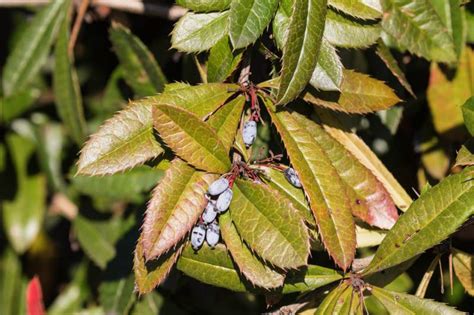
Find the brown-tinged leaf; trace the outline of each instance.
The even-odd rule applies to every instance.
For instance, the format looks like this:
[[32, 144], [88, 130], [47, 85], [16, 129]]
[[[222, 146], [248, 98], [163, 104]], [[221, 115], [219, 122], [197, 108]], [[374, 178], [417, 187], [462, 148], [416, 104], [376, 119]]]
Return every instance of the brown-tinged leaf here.
[[219, 138], [215, 130], [192, 113], [186, 110], [173, 106], [160, 104], [153, 107], [153, 114], [154, 126], [166, 144], [180, 157], [197, 168], [211, 172], [218, 173], [224, 173], [228, 171], [230, 167], [230, 162], [228, 152]]
[[93, 134], [82, 149], [78, 163], [78, 174], [89, 175], [104, 175], [116, 173], [131, 168], [159, 155], [164, 151], [153, 136], [152, 105], [149, 98], [133, 102], [126, 108], [104, 123], [95, 134]]
[[188, 232], [196, 222], [206, 205], [207, 201], [205, 194], [209, 185], [216, 179], [215, 175], [199, 172], [179, 159], [175, 159], [171, 164], [170, 168], [166, 171], [165, 175], [153, 192], [153, 196], [148, 205], [142, 230], [142, 240], [143, 250], [146, 260], [151, 260], [161, 255], [166, 252], [178, 243]]
[[275, 113], [269, 108], [272, 120], [282, 139], [291, 162], [299, 176], [317, 223], [321, 239], [332, 258], [343, 269], [348, 269], [354, 257], [356, 244], [354, 221], [351, 212], [351, 206], [346, 191], [345, 185], [325, 152], [306, 129], [301, 119], [307, 119], [295, 112], [289, 111], [282, 111]]
[[469, 295], [474, 296], [474, 256], [453, 248], [453, 264], [455, 273], [457, 277], [461, 283], [468, 293]]
[[256, 286], [268, 289], [279, 287], [283, 285], [284, 276], [276, 271], [267, 266], [254, 255], [242, 240], [236, 228], [233, 223], [229, 212], [219, 216], [219, 222], [222, 238], [233, 259], [239, 268], [240, 272], [253, 284]]
[[319, 91], [312, 89], [306, 92], [303, 97], [306, 101], [312, 104], [332, 109], [338, 111], [349, 113], [368, 113], [389, 108], [399, 102], [400, 100], [390, 87], [381, 81], [372, 78], [367, 75], [350, 70], [343, 70], [343, 76], [342, 83], [340, 87], [340, 92], [332, 91]]
[[474, 165], [474, 138], [472, 138], [464, 144], [458, 152], [454, 166], [470, 166]]
[[252, 251], [266, 261], [281, 268], [297, 268], [306, 264], [309, 252], [309, 239], [307, 229], [303, 221], [297, 214], [291, 203], [285, 198], [280, 197], [277, 193], [262, 183], [254, 183], [247, 180], [237, 180], [233, 187], [233, 198], [230, 208], [230, 214], [239, 234]]
[[169, 252], [155, 261], [145, 262], [142, 238], [139, 238], [135, 249], [134, 258], [134, 267], [136, 290], [139, 294], [144, 294], [150, 292], [157, 286], [164, 281], [178, 258], [183, 248], [183, 244], [181, 244], [173, 251]]

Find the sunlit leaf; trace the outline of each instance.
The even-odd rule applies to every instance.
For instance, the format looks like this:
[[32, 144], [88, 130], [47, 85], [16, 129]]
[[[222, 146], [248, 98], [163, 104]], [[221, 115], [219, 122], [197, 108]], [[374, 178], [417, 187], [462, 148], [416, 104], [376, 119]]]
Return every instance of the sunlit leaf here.
[[270, 22], [277, 8], [279, 1], [277, 0], [265, 0], [261, 1], [253, 0], [242, 0], [238, 1], [232, 1], [230, 10], [229, 23], [230, 23], [229, 32], [230, 38], [234, 49], [243, 48], [256, 41], [261, 35]]
[[302, 122], [305, 118], [295, 112], [283, 111], [274, 114], [270, 108], [272, 121], [281, 137], [292, 164], [299, 176], [317, 223], [320, 237], [330, 255], [342, 269], [347, 269], [353, 260], [356, 243], [354, 222], [351, 212], [351, 208], [344, 184], [327, 155], [318, 143], [314, 141], [312, 135], [307, 131]]
[[326, 40], [323, 38], [321, 45], [320, 51], [317, 64], [310, 81], [310, 84], [314, 87], [318, 89], [330, 91], [339, 91], [343, 78], [343, 66], [337, 53], [335, 48]]
[[188, 13], [181, 18], [176, 24], [173, 30], [171, 39], [172, 47], [181, 51], [190, 52], [199, 52], [207, 50], [213, 46], [223, 37], [227, 34], [228, 28], [228, 23], [229, 11], [218, 13], [204, 13], [198, 14], [192, 13]]
[[447, 30], [452, 40], [456, 54], [459, 59], [460, 54], [465, 45], [466, 32], [464, 18], [464, 13], [462, 7], [462, 1], [458, 0], [430, 0], [430, 3], [433, 7], [437, 14], [440, 18]]
[[256, 254], [266, 261], [274, 265], [284, 269], [295, 268], [306, 265], [309, 252], [309, 246], [308, 233], [303, 221], [296, 213], [296, 211], [288, 200], [277, 195], [276, 192], [268, 188], [263, 184], [254, 183], [247, 180], [237, 180], [234, 185], [233, 190], [233, 198], [230, 207], [230, 211], [232, 219], [240, 235], [245, 242]]
[[187, 275], [200, 281], [215, 286], [220, 287], [239, 292], [244, 292], [248, 290], [248, 285], [242, 281], [229, 255], [224, 246], [219, 244], [213, 250], [205, 243], [202, 248], [197, 252], [192, 249], [190, 245], [186, 246], [177, 263], [177, 269], [181, 271]]
[[381, 5], [379, 1], [355, 0], [328, 0], [328, 4], [332, 7], [337, 9], [347, 14], [358, 18], [365, 19], [376, 19], [382, 16], [382, 9]]
[[208, 187], [217, 177], [213, 175], [199, 172], [179, 159], [175, 159], [172, 163], [170, 168], [166, 171], [165, 175], [153, 192], [153, 196], [148, 205], [142, 230], [143, 253], [145, 256], [146, 260], [151, 260], [163, 254], [176, 245], [191, 229], [198, 219], [207, 203], [205, 196]]
[[229, 8], [232, 0], [178, 0], [175, 2], [179, 5], [192, 10], [196, 12], [202, 12], [221, 11]]
[[474, 165], [474, 139], [471, 139], [463, 145], [458, 152], [454, 166], [467, 166]]
[[137, 96], [149, 96], [162, 91], [167, 81], [161, 69], [152, 54], [144, 44], [125, 27], [115, 22], [110, 30], [110, 39], [125, 73], [124, 78], [127, 83], [131, 86]]
[[311, 78], [313, 72], [317, 62], [322, 38], [324, 29], [324, 24], [327, 8], [327, 0], [296, 0], [289, 25], [288, 37], [287, 41], [292, 45], [285, 45], [283, 53], [283, 62], [281, 78], [278, 94], [278, 104], [284, 105], [296, 98], [305, 87]]
[[346, 303], [346, 302], [351, 300], [351, 296], [350, 293], [352, 293], [352, 289], [347, 282], [343, 282], [338, 286], [329, 292], [329, 293], [324, 299], [318, 307], [314, 315], [335, 314], [350, 314], [347, 312], [342, 312], [342, 308]]
[[212, 47], [210, 51], [209, 56], [207, 63], [207, 78], [208, 82], [221, 82], [227, 79], [236, 69], [242, 57], [242, 51], [233, 51], [233, 50], [230, 44], [229, 38], [226, 36], [220, 40]]
[[464, 123], [466, 127], [469, 131], [472, 136], [474, 136], [474, 96], [471, 96], [462, 106], [462, 112], [464, 120]]
[[260, 287], [269, 289], [283, 286], [284, 276], [267, 266], [256, 257], [254, 255], [247, 246], [241, 239], [239, 234], [233, 223], [229, 212], [219, 216], [219, 224], [222, 238], [233, 259], [239, 268], [239, 271], [253, 284]]
[[382, 29], [391, 36], [396, 39], [397, 43], [416, 55], [424, 57], [429, 60], [441, 62], [454, 62], [456, 59], [456, 55], [453, 41], [441, 19], [432, 6], [431, 1], [427, 0], [382, 0], [384, 14], [382, 20]]
[[310, 103], [320, 106], [343, 112], [352, 113], [368, 113], [389, 108], [399, 102], [400, 100], [390, 87], [383, 82], [372, 78], [365, 74], [356, 72], [351, 70], [343, 70], [343, 77], [339, 92], [329, 92], [310, 90], [303, 95], [304, 100]]
[[424, 193], [415, 201], [411, 205], [405, 214], [401, 216], [379, 247], [371, 263], [363, 273], [367, 274], [377, 272], [396, 265], [409, 259], [421, 253], [445, 239], [451, 234], [474, 213], [474, 205], [472, 201], [474, 197], [474, 181], [471, 173], [473, 168], [467, 168], [462, 172], [448, 177], [435, 186]]
[[324, 37], [332, 44], [339, 47], [349, 47], [354, 48], [367, 47], [375, 43], [380, 36], [381, 32], [380, 26], [377, 24], [364, 24], [349, 19], [331, 10], [328, 10], [324, 33]]
[[453, 265], [455, 273], [457, 277], [469, 295], [474, 296], [474, 256], [453, 248]]
[[430, 282], [436, 268], [440, 262], [440, 255], [436, 255], [436, 256], [432, 261], [426, 270], [421, 280], [420, 281], [416, 291], [415, 295], [420, 298], [424, 298]]
[[437, 314], [441, 315], [452, 314], [465, 314], [451, 307], [444, 304], [427, 299], [422, 299], [415, 296], [402, 293], [393, 292], [373, 286], [372, 286], [370, 291], [373, 296], [384, 305], [385, 308], [392, 314]]
[[314, 290], [321, 287], [336, 281], [342, 278], [342, 275], [335, 270], [319, 266], [313, 265], [309, 265], [300, 271], [290, 272], [285, 279], [285, 283], [282, 289], [282, 293], [285, 294], [297, 292], [304, 292]]
[[66, 0], [58, 0], [51, 3], [39, 12], [29, 23], [28, 27], [23, 32], [12, 52], [10, 53], [3, 70], [2, 80], [4, 96], [9, 96], [24, 89], [31, 81], [39, 71], [46, 60], [49, 50], [55, 35], [66, 13], [65, 6]]

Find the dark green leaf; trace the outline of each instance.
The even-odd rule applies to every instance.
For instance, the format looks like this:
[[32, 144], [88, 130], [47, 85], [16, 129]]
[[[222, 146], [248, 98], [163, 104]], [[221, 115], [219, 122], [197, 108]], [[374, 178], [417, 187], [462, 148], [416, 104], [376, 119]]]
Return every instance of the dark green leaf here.
[[471, 96], [462, 106], [462, 111], [465, 125], [469, 131], [472, 136], [474, 136], [474, 96]]
[[175, 2], [179, 5], [194, 11], [197, 12], [202, 12], [221, 11], [229, 8], [231, 4], [232, 0], [178, 0]]
[[24, 89], [15, 93], [16, 94], [4, 98], [0, 98], [0, 108], [2, 108], [2, 114], [0, 120], [3, 123], [8, 123], [13, 119], [19, 116], [33, 106], [35, 101], [37, 100], [41, 93], [41, 88], [37, 86], [30, 85]]
[[137, 96], [142, 97], [152, 95], [162, 91], [167, 81], [161, 69], [152, 54], [139, 38], [133, 35], [130, 30], [123, 26], [115, 23], [110, 30], [110, 38], [117, 55], [125, 73], [124, 79], [132, 88]]
[[135, 300], [134, 287], [134, 279], [132, 275], [129, 276], [110, 281], [105, 281], [101, 283], [98, 289], [99, 295], [99, 299], [100, 303], [104, 310], [109, 314], [122, 314], [126, 315], [131, 307], [134, 300]]
[[233, 51], [229, 41], [229, 38], [226, 36], [220, 40], [211, 48], [209, 56], [207, 63], [207, 78], [208, 82], [221, 82], [227, 79], [236, 69], [242, 57], [242, 51]]

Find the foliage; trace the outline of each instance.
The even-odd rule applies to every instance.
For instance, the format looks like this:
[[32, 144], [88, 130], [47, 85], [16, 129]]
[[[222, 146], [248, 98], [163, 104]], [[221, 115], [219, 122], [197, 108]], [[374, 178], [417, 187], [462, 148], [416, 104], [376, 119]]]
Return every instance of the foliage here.
[[[254, 313], [262, 310], [263, 301], [273, 311], [354, 314], [402, 313], [455, 314], [472, 310], [473, 251], [468, 243], [474, 216], [474, 54], [471, 46], [472, 6], [458, 0], [262, 0], [178, 0], [176, 4], [188, 9], [174, 25], [162, 18], [169, 31], [155, 33], [156, 19], [122, 14], [91, 4], [83, 22], [71, 0], [56, 0], [35, 12], [15, 10], [5, 12], [16, 31], [3, 35], [11, 46], [2, 62], [2, 131], [6, 135], [0, 144], [0, 173], [7, 187], [1, 193], [2, 253], [0, 257], [1, 314], [29, 313], [138, 314], [216, 312]], [[450, 262], [448, 272], [457, 276], [451, 286], [464, 288], [466, 293], [440, 295], [433, 289], [434, 267], [446, 257]], [[206, 294], [220, 294], [221, 290], [239, 292], [214, 299], [214, 304], [206, 305]], [[421, 194], [408, 195], [416, 181]], [[83, 30], [75, 44], [76, 27], [82, 23]], [[430, 75], [427, 83], [418, 73], [420, 68]], [[33, 15], [28, 25], [16, 16]], [[188, 293], [196, 294], [200, 301], [187, 301]], [[107, 46], [110, 40], [113, 53], [97, 48]], [[105, 28], [109, 35], [89, 31]], [[416, 294], [411, 286], [419, 280]]]

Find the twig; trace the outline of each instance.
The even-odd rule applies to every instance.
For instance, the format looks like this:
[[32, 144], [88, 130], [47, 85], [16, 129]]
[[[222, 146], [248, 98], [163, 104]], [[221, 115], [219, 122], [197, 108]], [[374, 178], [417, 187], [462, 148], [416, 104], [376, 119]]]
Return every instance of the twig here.
[[78, 11], [71, 34], [70, 39], [68, 45], [68, 50], [69, 56], [72, 56], [73, 54], [74, 47], [79, 33], [85, 14], [90, 2], [90, 0], [82, 0], [79, 7]]
[[[169, 6], [161, 4], [145, 2], [141, 0], [92, 0], [91, 6], [105, 6], [116, 10], [125, 11], [130, 13], [150, 15], [155, 16], [174, 21], [178, 19], [186, 13], [187, 9], [181, 7], [176, 5]], [[0, 0], [0, 7], [10, 7], [33, 6], [40, 6], [49, 4], [52, 0]]]

